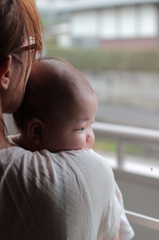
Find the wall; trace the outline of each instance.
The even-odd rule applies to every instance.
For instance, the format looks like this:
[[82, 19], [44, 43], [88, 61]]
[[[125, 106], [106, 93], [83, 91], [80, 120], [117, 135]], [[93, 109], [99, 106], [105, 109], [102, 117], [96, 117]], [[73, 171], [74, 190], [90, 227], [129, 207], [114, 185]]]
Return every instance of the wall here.
[[90, 82], [98, 97], [99, 101], [116, 104], [124, 104], [133, 106], [138, 108], [140, 107], [152, 110], [159, 110], [159, 73], [147, 72], [138, 72], [106, 71], [101, 72], [91, 71], [83, 71], [84, 75]]
[[73, 38], [75, 38], [88, 37], [88, 38], [97, 36], [97, 16], [97, 12], [95, 11], [83, 11], [85, 12], [74, 13], [71, 18], [70, 25], [71, 32], [70, 33]]

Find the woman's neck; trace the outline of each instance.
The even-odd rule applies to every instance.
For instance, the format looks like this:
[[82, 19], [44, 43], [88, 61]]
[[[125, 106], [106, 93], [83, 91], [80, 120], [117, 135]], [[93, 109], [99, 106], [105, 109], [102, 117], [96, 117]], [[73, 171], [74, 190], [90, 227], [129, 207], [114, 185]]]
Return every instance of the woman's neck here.
[[0, 106], [0, 149], [3, 149], [11, 146], [11, 145], [6, 137], [5, 130], [5, 124], [3, 118], [2, 110]]
[[12, 146], [9, 142], [5, 135], [5, 133], [1, 131], [1, 128], [0, 130], [0, 149], [2, 149], [7, 148]]

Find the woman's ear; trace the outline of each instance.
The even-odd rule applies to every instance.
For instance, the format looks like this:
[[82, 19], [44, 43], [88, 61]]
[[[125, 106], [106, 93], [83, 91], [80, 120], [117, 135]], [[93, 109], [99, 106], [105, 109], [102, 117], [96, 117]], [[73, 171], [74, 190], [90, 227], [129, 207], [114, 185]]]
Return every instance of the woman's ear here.
[[32, 140], [32, 142], [33, 142], [37, 145], [38, 145], [42, 144], [43, 140], [44, 128], [45, 127], [43, 122], [39, 119], [37, 118], [33, 118], [29, 123], [27, 128], [27, 132], [30, 140]]
[[0, 89], [5, 90], [7, 90], [9, 86], [10, 78], [9, 80], [10, 74], [10, 68], [12, 60], [12, 56], [11, 55], [7, 55], [7, 56], [4, 61], [0, 64]]

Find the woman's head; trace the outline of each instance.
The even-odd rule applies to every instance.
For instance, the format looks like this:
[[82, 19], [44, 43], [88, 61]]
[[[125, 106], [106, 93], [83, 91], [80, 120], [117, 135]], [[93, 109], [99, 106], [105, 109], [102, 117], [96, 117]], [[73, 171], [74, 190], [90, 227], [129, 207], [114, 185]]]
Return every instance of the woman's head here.
[[[34, 0], [0, 0], [0, 31], [1, 35], [0, 42], [0, 81], [4, 80], [3, 81], [0, 85], [0, 96], [2, 104], [2, 112], [12, 112], [18, 107], [21, 102], [23, 96], [28, 75], [30, 71], [30, 66], [32, 61], [35, 57], [35, 53], [37, 50], [42, 51], [41, 27], [41, 21], [37, 10], [35, 5]], [[25, 45], [31, 45], [30, 36], [33, 36], [35, 39], [36, 45], [34, 45], [34, 53], [23, 48], [23, 52], [21, 48]], [[4, 86], [4, 82], [9, 84]]]

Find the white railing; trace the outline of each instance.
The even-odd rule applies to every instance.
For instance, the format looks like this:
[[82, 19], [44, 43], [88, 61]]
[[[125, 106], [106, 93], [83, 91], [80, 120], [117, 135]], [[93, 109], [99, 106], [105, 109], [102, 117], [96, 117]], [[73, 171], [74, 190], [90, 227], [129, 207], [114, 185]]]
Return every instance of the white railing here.
[[159, 146], [159, 132], [158, 130], [154, 130], [141, 128], [132, 127], [117, 125], [113, 124], [109, 124], [97, 122], [93, 125], [93, 129], [96, 136], [105, 137], [103, 138], [111, 139], [115, 140], [117, 143], [117, 155], [118, 167], [121, 168], [122, 168], [124, 160], [125, 150], [125, 142], [145, 143], [158, 144]]
[[137, 224], [141, 226], [147, 227], [147, 228], [159, 231], [159, 219], [157, 219], [146, 216], [136, 213], [132, 212], [126, 210], [125, 212], [126, 212], [127, 217], [131, 223], [133, 223]]
[[[117, 143], [117, 153], [118, 169], [122, 169], [124, 161], [125, 149], [125, 142], [146, 143], [154, 144], [158, 144], [159, 146], [159, 131], [157, 130], [145, 129], [133, 127], [124, 126], [104, 123], [96, 122], [93, 127], [94, 132], [96, 136], [99, 136], [103, 138], [115, 140]], [[128, 211], [126, 211], [126, 214], [128, 218], [131, 223], [135, 223], [142, 226], [147, 227], [147, 228], [159, 231], [159, 219], [157, 219], [146, 216], [136, 213]]]

